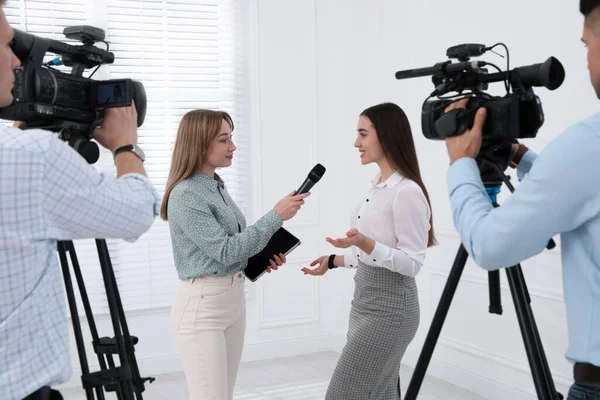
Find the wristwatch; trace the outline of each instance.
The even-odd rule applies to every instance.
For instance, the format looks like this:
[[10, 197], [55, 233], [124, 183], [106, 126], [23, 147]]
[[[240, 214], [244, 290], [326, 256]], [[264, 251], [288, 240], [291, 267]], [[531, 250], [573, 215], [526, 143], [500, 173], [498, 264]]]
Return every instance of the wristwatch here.
[[333, 254], [329, 256], [328, 263], [328, 269], [333, 269], [338, 267], [334, 265], [334, 260], [336, 255], [334, 254]]
[[130, 151], [136, 155], [143, 163], [145, 160], [145, 155], [141, 148], [136, 144], [130, 144], [128, 145], [122, 146], [118, 148], [114, 151], [114, 157], [116, 157], [119, 153], [123, 152]]
[[522, 144], [519, 144], [518, 148], [512, 158], [509, 164], [511, 168], [515, 169], [518, 165], [524, 155], [529, 149], [526, 145]]

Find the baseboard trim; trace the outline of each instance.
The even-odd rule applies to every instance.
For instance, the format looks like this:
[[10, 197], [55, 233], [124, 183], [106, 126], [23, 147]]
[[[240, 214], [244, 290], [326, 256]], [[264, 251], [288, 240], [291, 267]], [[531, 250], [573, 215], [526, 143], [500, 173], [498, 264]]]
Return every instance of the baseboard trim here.
[[[532, 382], [530, 392], [510, 385], [511, 381], [515, 385], [521, 384], [524, 380], [530, 382], [529, 374], [522, 372], [524, 371], [514, 370], [507, 385], [494, 378], [483, 375], [451, 363], [433, 357], [427, 369], [427, 375], [444, 381], [480, 396], [488, 400], [536, 400], [535, 390]], [[409, 367], [414, 368], [417, 362], [421, 348], [417, 349], [408, 349], [403, 359], [402, 363]], [[560, 378], [554, 377], [554, 381], [557, 388], [563, 395], [566, 399], [568, 384]], [[404, 384], [406, 388], [410, 382], [406, 382]]]

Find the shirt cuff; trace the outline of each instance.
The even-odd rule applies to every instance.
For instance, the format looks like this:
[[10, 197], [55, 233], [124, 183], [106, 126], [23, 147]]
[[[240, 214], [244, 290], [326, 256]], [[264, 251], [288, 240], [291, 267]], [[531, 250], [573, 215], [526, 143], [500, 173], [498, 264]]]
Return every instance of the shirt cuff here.
[[452, 196], [452, 193], [460, 186], [464, 184], [472, 184], [481, 188], [485, 193], [485, 189], [482, 184], [479, 170], [475, 159], [465, 157], [455, 161], [450, 167], [448, 171], [447, 180], [449, 195]]
[[369, 261], [368, 259], [369, 264], [373, 263], [372, 264], [379, 267], [383, 267], [385, 262], [389, 257], [390, 252], [390, 248], [376, 241], [375, 242], [375, 246], [373, 250], [369, 255]]
[[271, 230], [272, 231], [271, 235], [275, 233], [277, 230], [283, 226], [283, 221], [280, 215], [274, 210], [270, 210], [270, 211], [257, 221], [257, 225]]
[[356, 268], [358, 267], [358, 263], [357, 259], [352, 255], [354, 254], [344, 254], [344, 267], [347, 268]]
[[137, 173], [127, 173], [116, 179], [121, 180], [137, 180], [143, 182], [153, 195], [154, 199], [154, 218], [160, 214], [161, 200], [159, 195], [154, 186], [147, 177], [141, 174]]
[[537, 154], [533, 151], [530, 150], [525, 153], [521, 159], [517, 168], [517, 176], [520, 182], [530, 170], [533, 164], [537, 157]]

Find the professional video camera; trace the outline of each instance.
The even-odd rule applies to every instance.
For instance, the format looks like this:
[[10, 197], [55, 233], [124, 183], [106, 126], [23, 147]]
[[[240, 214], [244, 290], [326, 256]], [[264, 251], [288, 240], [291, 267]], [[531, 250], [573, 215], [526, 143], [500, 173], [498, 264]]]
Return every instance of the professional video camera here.
[[[487, 109], [487, 117], [483, 127], [481, 151], [476, 159], [482, 180], [493, 207], [500, 207], [496, 200], [503, 181], [513, 191], [509, 178], [504, 172], [509, 163], [512, 144], [521, 138], [534, 138], [545, 120], [540, 100], [531, 87], [542, 86], [555, 91], [562, 83], [566, 74], [560, 62], [552, 57], [541, 63], [510, 70], [508, 49], [503, 43], [489, 47], [479, 44], [463, 44], [447, 49], [447, 57], [459, 59], [456, 64], [449, 61], [437, 63], [433, 67], [395, 72], [396, 79], [402, 79], [431, 75], [435, 89], [422, 105], [422, 127], [424, 136], [429, 139], [440, 140], [460, 134], [472, 127], [476, 112], [481, 106]], [[505, 269], [538, 399], [559, 400], [563, 398], [556, 389], [531, 307], [531, 301], [520, 264]], [[416, 400], [428, 366], [468, 257], [465, 247], [462, 243], [458, 250], [409, 385], [405, 395], [406, 400]], [[490, 299], [489, 313], [502, 314], [499, 270], [488, 272]], [[505, 46], [507, 54], [507, 69], [503, 72], [494, 64], [483, 61], [470, 61], [470, 57], [479, 56], [497, 46]], [[505, 81], [506, 95], [502, 97], [487, 95], [488, 83]], [[465, 109], [456, 109], [445, 113], [446, 106], [467, 96], [471, 97]], [[487, 65], [497, 69], [498, 73], [488, 74]], [[556, 245], [551, 238], [546, 248], [552, 248]], [[453, 90], [459, 94], [441, 97]], [[430, 100], [436, 96], [440, 100]]]
[[[99, 157], [98, 145], [91, 141], [95, 127], [101, 126], [105, 108], [130, 106], [134, 100], [138, 116], [138, 127], [143, 124], [146, 111], [146, 97], [145, 90], [141, 82], [128, 79], [97, 81], [90, 79], [102, 64], [110, 64], [114, 62], [114, 54], [108, 51], [108, 43], [104, 41], [105, 34], [102, 29], [89, 26], [73, 26], [64, 29], [63, 34], [69, 39], [81, 41], [83, 45], [75, 46], [51, 39], [39, 37], [17, 30], [11, 47], [23, 65], [15, 70], [14, 101], [10, 106], [0, 109], [0, 118], [22, 122], [19, 128], [26, 129], [36, 128], [50, 130], [59, 134], [59, 138], [67, 142], [92, 165]], [[71, 67], [70, 75], [52, 67], [61, 65]], [[49, 62], [43, 62], [48, 51], [58, 56]], [[100, 40], [107, 45], [106, 51], [93, 45]], [[87, 78], [83, 76], [85, 70], [93, 67], [97, 69]]]
[[[511, 144], [522, 138], [534, 138], [544, 122], [544, 115], [539, 97], [534, 94], [532, 87], [542, 86], [555, 91], [562, 83], [566, 74], [562, 65], [555, 57], [550, 57], [543, 63], [521, 67], [510, 70], [508, 50], [504, 44], [500, 43], [490, 47], [480, 44], [463, 44], [447, 48], [446, 57], [460, 61], [453, 64], [450, 60], [438, 63], [431, 67], [400, 71], [394, 75], [398, 80], [431, 75], [435, 89], [422, 105], [422, 129], [425, 137], [434, 140], [443, 140], [447, 137], [461, 134], [472, 126], [476, 110], [481, 107], [486, 107], [487, 117], [483, 128], [482, 147], [477, 160], [483, 182], [495, 185], [502, 183], [502, 178], [495, 167], [490, 166], [491, 162], [496, 163], [503, 172], [508, 166]], [[494, 64], [484, 61], [470, 61], [470, 57], [477, 57], [497, 46], [504, 46], [507, 53], [507, 69], [504, 73]], [[506, 95], [503, 97], [492, 96], [484, 92], [488, 87], [488, 83], [505, 81]], [[471, 96], [466, 109], [456, 109], [445, 114], [445, 109], [449, 104], [467, 96]], [[487, 66], [493, 67], [500, 72], [488, 74]], [[457, 96], [441, 97], [450, 92], [458, 92]], [[430, 100], [437, 96], [440, 100]]]

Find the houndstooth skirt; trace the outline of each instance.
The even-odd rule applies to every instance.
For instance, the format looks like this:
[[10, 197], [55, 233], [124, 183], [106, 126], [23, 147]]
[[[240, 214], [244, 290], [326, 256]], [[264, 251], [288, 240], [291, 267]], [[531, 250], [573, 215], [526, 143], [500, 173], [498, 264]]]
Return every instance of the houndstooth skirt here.
[[402, 275], [380, 267], [373, 267], [359, 263], [355, 278], [355, 290], [351, 308], [347, 341], [333, 375], [326, 394], [326, 400], [397, 400], [401, 398], [399, 373], [401, 360], [407, 347], [414, 337], [418, 328], [420, 317], [417, 288], [414, 278]]

